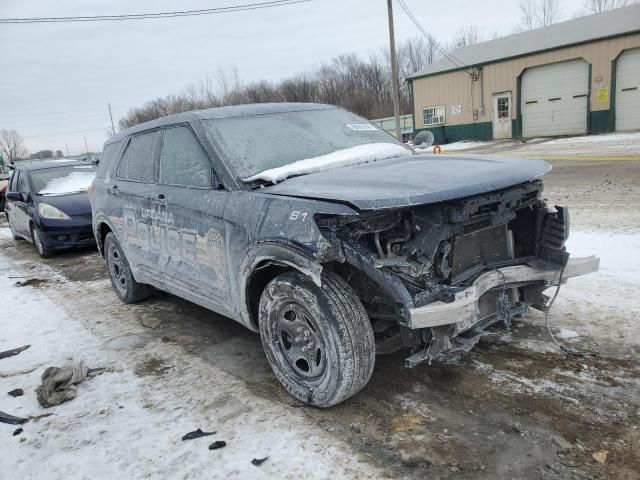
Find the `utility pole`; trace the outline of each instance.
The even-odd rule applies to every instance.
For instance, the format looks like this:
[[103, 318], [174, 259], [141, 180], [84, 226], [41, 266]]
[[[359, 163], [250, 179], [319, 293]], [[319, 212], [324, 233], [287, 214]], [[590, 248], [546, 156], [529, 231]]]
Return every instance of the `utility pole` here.
[[86, 153], [88, 155], [89, 153], [87, 143], [86, 136], [84, 136], [84, 140]]
[[388, 8], [389, 33], [390, 39], [390, 54], [392, 78], [392, 90], [395, 124], [396, 138], [402, 140], [400, 124], [399, 86], [398, 77], [398, 67], [396, 54], [394, 30], [393, 9], [393, 0], [387, 0]]
[[111, 122], [112, 130], [112, 134], [115, 135], [115, 130], [112, 113], [111, 106], [109, 102], [108, 104], [108, 108]]
[[69, 155], [69, 150], [68, 143], [65, 144], [66, 148], [67, 158]]

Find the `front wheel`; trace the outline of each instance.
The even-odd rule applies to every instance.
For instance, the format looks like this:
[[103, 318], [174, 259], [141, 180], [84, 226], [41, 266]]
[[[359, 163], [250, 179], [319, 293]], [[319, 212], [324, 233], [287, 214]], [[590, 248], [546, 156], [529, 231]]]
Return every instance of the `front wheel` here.
[[128, 262], [114, 234], [109, 232], [104, 239], [104, 252], [108, 270], [112, 285], [114, 290], [120, 299], [127, 304], [139, 302], [149, 297], [152, 291], [150, 286], [136, 282], [133, 276]]
[[348, 284], [340, 276], [329, 272], [322, 275], [320, 288], [308, 277], [298, 272], [288, 272], [278, 276], [267, 285], [261, 297], [259, 309], [260, 333], [266, 356], [277, 378], [289, 393], [303, 402], [318, 407], [331, 407], [354, 395], [366, 385], [372, 375], [375, 359], [375, 341], [370, 321], [360, 300]]
[[36, 226], [32, 225], [31, 230], [32, 240], [35, 247], [39, 255], [43, 258], [50, 258], [53, 254], [51, 250], [50, 250], [45, 246], [40, 233]]

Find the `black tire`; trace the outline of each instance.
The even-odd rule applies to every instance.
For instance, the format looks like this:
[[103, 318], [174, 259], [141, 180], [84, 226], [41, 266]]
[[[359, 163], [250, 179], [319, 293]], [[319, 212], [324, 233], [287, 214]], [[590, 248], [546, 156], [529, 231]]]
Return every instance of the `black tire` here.
[[42, 258], [49, 258], [53, 255], [52, 251], [46, 248], [43, 241], [40, 233], [38, 229], [35, 225], [31, 225], [31, 230], [32, 242], [38, 253]]
[[288, 392], [301, 401], [310, 405], [324, 408], [333, 406], [354, 395], [366, 385], [372, 374], [375, 361], [375, 341], [370, 321], [360, 300], [348, 284], [340, 277], [333, 273], [322, 274], [320, 287], [302, 273], [292, 271], [281, 274], [269, 283], [262, 294], [259, 307], [260, 333], [266, 356], [276, 376]]
[[106, 236], [104, 242], [104, 253], [108, 271], [114, 291], [123, 302], [129, 304], [139, 302], [146, 299], [151, 295], [152, 291], [151, 286], [136, 282], [133, 276], [128, 262], [114, 234], [110, 232]]

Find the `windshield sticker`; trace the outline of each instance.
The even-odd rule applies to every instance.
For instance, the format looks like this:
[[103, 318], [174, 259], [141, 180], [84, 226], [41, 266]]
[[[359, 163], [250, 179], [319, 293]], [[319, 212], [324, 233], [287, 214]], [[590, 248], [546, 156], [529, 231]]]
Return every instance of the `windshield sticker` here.
[[360, 131], [374, 131], [378, 129], [373, 125], [364, 123], [365, 124], [347, 124], [347, 126], [353, 130]]

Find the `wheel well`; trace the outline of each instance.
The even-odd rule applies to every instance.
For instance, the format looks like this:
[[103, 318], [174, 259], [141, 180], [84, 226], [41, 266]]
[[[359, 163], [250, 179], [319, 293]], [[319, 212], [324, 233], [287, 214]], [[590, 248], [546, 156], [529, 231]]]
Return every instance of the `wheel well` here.
[[101, 252], [103, 251], [103, 247], [105, 238], [108, 233], [112, 232], [111, 228], [105, 223], [101, 223], [98, 228], [99, 236], [99, 244], [98, 246]]
[[259, 264], [254, 270], [247, 283], [246, 290], [246, 297], [250, 316], [251, 324], [257, 329], [259, 328], [258, 317], [259, 304], [262, 293], [270, 281], [283, 273], [290, 271], [297, 271], [293, 267], [275, 262], [276, 261], [267, 260]]

